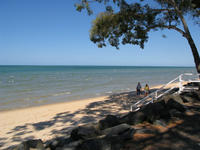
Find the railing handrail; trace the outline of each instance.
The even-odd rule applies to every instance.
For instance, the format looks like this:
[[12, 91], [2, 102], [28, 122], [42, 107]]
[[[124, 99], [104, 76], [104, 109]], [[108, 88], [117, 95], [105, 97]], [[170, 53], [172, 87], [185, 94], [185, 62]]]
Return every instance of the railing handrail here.
[[[133, 106], [138, 105], [138, 104], [143, 102], [152, 96], [156, 95], [155, 96], [155, 99], [157, 99], [161, 97], [165, 94], [169, 92], [175, 88], [176, 86], [171, 87], [170, 89], [159, 95], [156, 94], [161, 91], [165, 88], [165, 87], [174, 82], [177, 80], [179, 80], [179, 82], [181, 85], [182, 87], [182, 83], [181, 82], [185, 80], [182, 80], [182, 77], [183, 75], [188, 76], [194, 75], [193, 73], [184, 73], [182, 74], [181, 74], [166, 84], [164, 85], [154, 92], [145, 97], [139, 101], [132, 105], [131, 106], [131, 112], [133, 108]], [[198, 74], [195, 75], [199, 76], [200, 76], [199, 72]], [[179, 91], [182, 90], [182, 88], [181, 90], [179, 86]], [[154, 99], [152, 97], [152, 103]], [[138, 111], [138, 108], [137, 109]]]

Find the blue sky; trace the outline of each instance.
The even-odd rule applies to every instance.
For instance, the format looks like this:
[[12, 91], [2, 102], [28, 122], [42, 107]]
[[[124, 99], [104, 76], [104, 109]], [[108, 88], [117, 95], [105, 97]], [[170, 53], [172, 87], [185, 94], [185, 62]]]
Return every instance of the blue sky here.
[[[152, 32], [150, 35], [149, 42], [145, 44], [144, 50], [141, 50], [138, 46], [130, 45], [121, 45], [120, 50], [116, 50], [114, 47], [108, 46], [104, 48], [99, 48], [89, 40], [89, 32], [92, 20], [95, 18], [95, 15], [89, 16], [85, 13], [80, 13], [75, 10], [74, 6], [75, 0], [0, 0], [0, 65], [120, 65], [143, 66], [194, 66], [192, 54], [189, 46], [187, 42], [180, 34], [173, 31], [162, 31]], [[199, 39], [200, 35], [200, 27], [195, 25], [189, 21], [190, 29], [196, 44], [199, 49], [200, 41]], [[167, 38], [162, 38], [162, 34], [166, 34]], [[98, 10], [101, 8], [94, 8]]]

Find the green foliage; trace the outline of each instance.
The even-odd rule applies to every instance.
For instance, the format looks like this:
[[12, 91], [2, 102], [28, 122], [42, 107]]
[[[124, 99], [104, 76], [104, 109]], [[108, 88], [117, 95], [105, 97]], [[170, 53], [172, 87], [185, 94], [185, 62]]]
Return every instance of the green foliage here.
[[98, 43], [98, 47], [106, 46], [106, 42], [105, 44], [106, 39], [108, 39], [109, 44], [118, 48], [118, 46], [120, 42], [120, 39], [122, 44], [130, 44], [139, 45], [142, 49], [144, 46], [144, 42], [146, 42], [148, 38], [147, 32], [148, 28], [155, 25], [154, 21], [157, 14], [157, 13], [150, 11], [149, 7], [146, 5], [145, 7], [141, 7], [137, 2], [134, 6], [125, 8], [119, 12], [117, 13], [108, 12], [102, 13], [98, 16], [97, 15], [96, 20], [93, 21], [92, 27], [90, 33], [90, 38], [94, 43]]
[[[192, 7], [194, 8], [193, 11], [193, 16], [195, 17], [200, 17], [200, 0], [192, 0]], [[198, 18], [198, 19], [199, 19], [200, 18]]]
[[[129, 44], [138, 45], [142, 48], [144, 48], [144, 44], [148, 41], [148, 34], [151, 30], [166, 29], [172, 29], [177, 31], [186, 37], [186, 34], [183, 30], [179, 28], [180, 26], [182, 16], [190, 14], [194, 17], [199, 18], [200, 13], [200, 4], [199, 0], [138, 0], [138, 2], [135, 1], [123, 0], [79, 0], [79, 3], [75, 5], [77, 10], [80, 11], [85, 8], [90, 16], [93, 13], [90, 7], [91, 2], [103, 3], [105, 6], [105, 11], [99, 14], [93, 22], [90, 32], [90, 39], [100, 47], [106, 46], [108, 44], [117, 48], [119, 48], [120, 43], [125, 44]], [[113, 6], [118, 7], [118, 9], [113, 9]]]

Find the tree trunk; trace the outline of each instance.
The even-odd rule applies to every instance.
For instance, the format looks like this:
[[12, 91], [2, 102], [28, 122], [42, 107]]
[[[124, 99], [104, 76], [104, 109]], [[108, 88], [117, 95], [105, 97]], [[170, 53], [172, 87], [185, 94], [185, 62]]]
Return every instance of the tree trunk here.
[[190, 48], [191, 48], [194, 60], [197, 72], [200, 73], [200, 59], [198, 51], [194, 42], [190, 34], [188, 35], [190, 36], [186, 37], [190, 46]]
[[184, 18], [182, 13], [177, 6], [175, 0], [171, 0], [173, 7], [174, 5], [175, 10], [180, 18], [184, 28], [185, 34], [186, 39], [187, 39], [189, 44], [192, 51], [193, 56], [197, 72], [200, 73], [200, 59], [198, 51], [196, 46], [191, 35], [187, 24]]

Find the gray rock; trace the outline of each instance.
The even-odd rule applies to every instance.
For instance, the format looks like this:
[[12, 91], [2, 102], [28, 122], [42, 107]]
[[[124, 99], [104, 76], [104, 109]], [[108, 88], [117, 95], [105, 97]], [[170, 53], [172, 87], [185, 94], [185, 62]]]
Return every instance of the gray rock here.
[[36, 139], [38, 140], [30, 140], [23, 142], [14, 148], [12, 149], [15, 150], [45, 150], [43, 143], [41, 139]]
[[111, 115], [107, 115], [105, 119], [100, 120], [98, 123], [98, 127], [100, 130], [104, 130], [104, 129], [112, 127], [117, 125], [120, 124], [119, 119], [117, 116]]
[[142, 128], [143, 129], [138, 129], [134, 132], [136, 133], [143, 134], [155, 134], [155, 130], [150, 129], [146, 129]]
[[165, 101], [164, 100], [160, 100], [160, 101], [153, 103], [151, 103], [141, 108], [141, 110], [145, 115], [145, 121], [147, 121], [151, 123], [152, 123], [156, 120], [162, 119], [166, 120], [170, 118], [170, 116], [166, 109]]
[[93, 139], [85, 140], [76, 147], [76, 150], [120, 150], [124, 142], [133, 138], [133, 133], [134, 135], [135, 131], [130, 125], [126, 124], [121, 124], [110, 128], [108, 128], [102, 131], [102, 134], [106, 135], [104, 136], [99, 136]]
[[132, 138], [135, 130], [133, 128], [132, 129], [130, 125], [126, 124], [121, 124], [110, 128], [108, 128], [101, 132], [105, 135], [106, 135], [106, 138], [109, 138], [115, 136], [120, 136], [124, 138], [125, 139], [127, 139]]
[[183, 101], [192, 102], [199, 102], [200, 98], [200, 92], [198, 91], [194, 91], [192, 92], [185, 92], [181, 93], [181, 98], [182, 96]]
[[167, 126], [167, 123], [163, 120], [155, 120], [154, 123], [155, 125], [159, 125], [165, 127]]
[[81, 140], [77, 141], [66, 142], [60, 141], [56, 141], [57, 144], [55, 146], [55, 142], [52, 142], [52, 143], [49, 147], [50, 150], [75, 150], [75, 148], [83, 141]]
[[139, 123], [143, 123], [141, 122], [145, 121], [146, 115], [143, 113], [145, 112], [139, 111], [135, 112], [131, 112], [124, 116], [123, 116], [119, 119], [121, 123], [125, 123], [133, 125]]
[[77, 146], [75, 150], [111, 150], [111, 144], [103, 139], [90, 139], [92, 140], [87, 140], [83, 141], [80, 145]]
[[135, 113], [137, 112], [129, 112], [129, 113], [124, 115], [119, 118], [120, 123], [123, 124], [121, 123], [133, 124], [135, 116]]
[[168, 110], [168, 111], [172, 109], [175, 109], [181, 112], [185, 112], [186, 110], [185, 106], [179, 103], [173, 99], [169, 99], [166, 104], [166, 106]]
[[179, 111], [175, 109], [170, 109], [172, 110], [169, 110], [170, 115], [173, 117], [180, 118], [184, 117], [184, 113]]
[[71, 141], [71, 139], [70, 138], [61, 137], [54, 139], [48, 142], [46, 142], [46, 146], [44, 147], [49, 148], [52, 150], [54, 150], [60, 147], [64, 147], [63, 146], [70, 143]]
[[64, 146], [62, 147], [58, 147], [54, 150], [75, 150], [75, 147]]
[[85, 126], [80, 126], [72, 130], [71, 135], [71, 139], [74, 140], [78, 140], [82, 139], [83, 140], [89, 139], [95, 137], [99, 135], [99, 131], [97, 129], [95, 125], [83, 125]]
[[156, 120], [162, 119], [164, 120], [168, 120], [170, 117], [170, 115], [168, 111], [167, 110], [166, 105], [164, 100], [160, 100], [154, 103], [151, 103], [142, 107], [141, 108], [140, 110], [135, 112], [131, 112], [124, 116], [120, 118], [120, 122], [123, 123], [131, 124], [132, 125], [144, 122], [144, 121], [148, 121], [148, 122], [152, 123]]
[[179, 95], [170, 95], [167, 100], [166, 103], [167, 104], [169, 100], [173, 99], [175, 101], [178, 103], [183, 104], [184, 102], [183, 97], [182, 96], [178, 94]]

